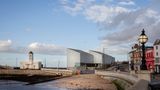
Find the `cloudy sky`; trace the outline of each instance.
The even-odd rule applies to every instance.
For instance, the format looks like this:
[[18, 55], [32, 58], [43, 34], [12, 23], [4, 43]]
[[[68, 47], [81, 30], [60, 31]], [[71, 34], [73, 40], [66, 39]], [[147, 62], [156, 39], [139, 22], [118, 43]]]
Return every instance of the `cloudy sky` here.
[[20, 61], [28, 59], [27, 53], [31, 50], [35, 53], [35, 59], [42, 61], [46, 60], [48, 66], [56, 66], [59, 60], [61, 66], [66, 66], [66, 48], [74, 48], [84, 50], [95, 50], [102, 51], [105, 47], [105, 53], [112, 55], [118, 60], [127, 60], [127, 54], [130, 50], [132, 45], [137, 42], [137, 39], [143, 28], [144, 28], [149, 38], [148, 45], [152, 45], [155, 40], [160, 37], [160, 32], [159, 28], [160, 24], [160, 0], [0, 0], [0, 64], [7, 65], [16, 65], [16, 61], [20, 62]]

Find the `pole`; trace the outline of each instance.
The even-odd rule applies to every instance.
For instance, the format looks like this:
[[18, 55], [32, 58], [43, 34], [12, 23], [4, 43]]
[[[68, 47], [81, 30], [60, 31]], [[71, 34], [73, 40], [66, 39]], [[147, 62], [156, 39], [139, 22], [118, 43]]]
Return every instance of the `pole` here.
[[46, 57], [45, 59], [45, 69], [46, 67]]
[[145, 45], [146, 44], [142, 43], [142, 59], [141, 70], [147, 70], [146, 64], [145, 53]]
[[60, 61], [58, 59], [58, 63], [57, 70], [59, 74], [59, 65]]

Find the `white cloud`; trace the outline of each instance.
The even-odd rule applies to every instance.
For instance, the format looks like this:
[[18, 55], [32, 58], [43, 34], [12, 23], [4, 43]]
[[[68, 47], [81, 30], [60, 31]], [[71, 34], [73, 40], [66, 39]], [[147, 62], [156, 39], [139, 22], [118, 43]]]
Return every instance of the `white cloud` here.
[[[145, 6], [143, 3], [141, 6], [138, 6], [140, 2], [139, 1], [129, 0], [113, 0], [107, 1], [103, 0], [100, 2], [96, 1], [91, 2], [83, 3], [84, 4], [79, 7], [82, 7], [78, 10], [74, 10], [74, 13], [79, 13], [89, 20], [93, 21], [93, 22], [98, 24], [103, 30], [106, 30], [106, 35], [104, 36], [100, 39], [101, 43], [100, 47], [106, 47], [111, 49], [110, 51], [114, 53], [120, 54], [126, 54], [126, 51], [130, 50], [131, 46], [128, 45], [132, 45], [137, 42], [137, 39], [143, 28], [146, 30], [146, 34], [148, 35], [149, 39], [148, 43], [152, 43], [156, 40], [154, 39], [160, 38], [160, 29], [159, 31], [160, 23], [160, 9], [159, 11], [160, 5], [159, 7], [160, 1], [159, 3], [160, 0], [153, 0], [148, 1], [149, 4]], [[69, 7], [76, 8], [72, 6], [73, 5], [67, 4], [67, 7]]]
[[79, 11], [82, 11], [85, 7], [86, 6], [91, 2], [95, 0], [77, 0], [73, 1], [65, 0], [60, 0], [61, 3], [63, 8], [65, 9], [65, 11], [72, 15], [76, 15]]
[[[115, 29], [121, 29], [121, 30], [114, 32], [108, 34], [101, 39], [102, 41], [102, 45], [110, 48], [113, 49], [113, 46], [116, 50], [124, 51], [120, 49], [122, 49], [123, 48], [118, 46], [123, 45], [125, 44], [129, 46], [129, 44], [138, 43], [137, 39], [143, 28], [146, 30], [146, 34], [148, 35], [149, 39], [149, 43], [153, 43], [157, 38], [160, 38], [158, 35], [160, 34], [159, 25], [160, 27], [160, 17], [159, 13], [149, 8], [150, 9], [142, 9], [135, 11], [131, 12], [129, 15], [124, 13], [125, 14], [117, 16], [115, 20], [113, 20], [114, 28]], [[121, 24], [116, 22], [123, 22], [125, 26], [122, 28], [118, 28], [118, 24]], [[123, 49], [125, 50], [129, 50], [132, 48], [128, 47], [127, 47]], [[123, 18], [125, 15], [125, 19]], [[117, 52], [117, 54], [119, 54], [118, 51]], [[114, 50], [111, 51], [114, 52]], [[123, 52], [124, 54], [126, 53], [124, 52]]]
[[123, 1], [118, 3], [121, 5], [134, 5], [136, 4], [132, 1]]
[[65, 49], [64, 47], [53, 45], [55, 44], [48, 44], [35, 42], [33, 43], [31, 43], [28, 47], [29, 50], [31, 50], [36, 53], [43, 54], [57, 55], [64, 55], [66, 50]]
[[0, 51], [9, 51], [12, 45], [12, 41], [10, 40], [0, 40]]
[[58, 46], [53, 44], [49, 44], [34, 42], [27, 46], [23, 46], [23, 47], [12, 44], [14, 43], [10, 40], [0, 40], [0, 52], [11, 53], [26, 53], [30, 51], [31, 50], [36, 53], [39, 54], [55, 55], [65, 55], [66, 50], [65, 49], [64, 47]]
[[12, 42], [11, 40], [0, 40], [0, 47], [7, 47], [11, 46]]
[[89, 19], [94, 21], [95, 22], [99, 22], [104, 23], [102, 22], [112, 23], [112, 21], [113, 17], [114, 17], [121, 13], [128, 12], [130, 11], [125, 8], [117, 6], [118, 7], [108, 7], [104, 5], [94, 5], [90, 7], [85, 10], [84, 15]]

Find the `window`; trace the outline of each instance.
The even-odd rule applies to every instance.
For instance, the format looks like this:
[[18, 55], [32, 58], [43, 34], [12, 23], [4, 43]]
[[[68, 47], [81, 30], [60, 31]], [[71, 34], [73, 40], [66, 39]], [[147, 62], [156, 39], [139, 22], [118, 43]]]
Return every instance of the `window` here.
[[158, 50], [158, 46], [156, 46], [156, 50]]
[[156, 52], [156, 56], [158, 56], [158, 52]]
[[156, 58], [155, 63], [159, 63], [159, 58]]

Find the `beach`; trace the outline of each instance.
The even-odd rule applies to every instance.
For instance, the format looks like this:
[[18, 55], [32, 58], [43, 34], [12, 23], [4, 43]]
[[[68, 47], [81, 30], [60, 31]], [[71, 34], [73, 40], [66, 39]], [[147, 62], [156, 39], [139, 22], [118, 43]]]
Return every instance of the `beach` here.
[[94, 74], [85, 74], [83, 75], [77, 75], [70, 77], [59, 79], [48, 83], [49, 85], [54, 86], [61, 88], [71, 89], [78, 90], [117, 90], [116, 86], [113, 84], [111, 80], [102, 79], [101, 77]]

